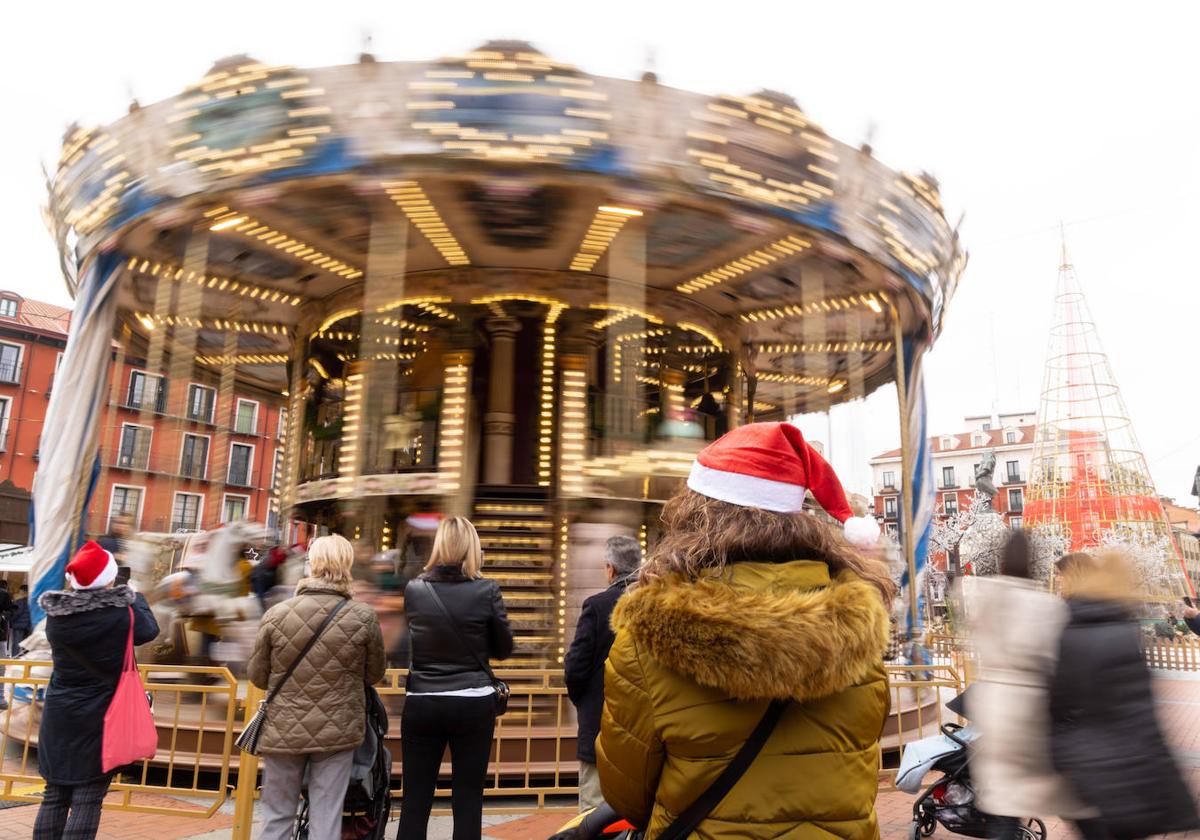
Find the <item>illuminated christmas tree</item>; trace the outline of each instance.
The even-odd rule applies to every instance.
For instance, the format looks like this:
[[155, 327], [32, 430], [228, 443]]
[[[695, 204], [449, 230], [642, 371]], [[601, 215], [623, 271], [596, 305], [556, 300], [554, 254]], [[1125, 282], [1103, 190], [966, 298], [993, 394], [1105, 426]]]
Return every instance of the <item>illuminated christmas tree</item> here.
[[[1181, 556], [1118, 387], [1064, 242], [1034, 444], [1024, 524], [1038, 532], [1058, 534], [1067, 551], [1083, 551], [1127, 545], [1153, 598], [1174, 598], [1190, 592]], [[1157, 546], [1154, 557], [1147, 557], [1146, 546]]]

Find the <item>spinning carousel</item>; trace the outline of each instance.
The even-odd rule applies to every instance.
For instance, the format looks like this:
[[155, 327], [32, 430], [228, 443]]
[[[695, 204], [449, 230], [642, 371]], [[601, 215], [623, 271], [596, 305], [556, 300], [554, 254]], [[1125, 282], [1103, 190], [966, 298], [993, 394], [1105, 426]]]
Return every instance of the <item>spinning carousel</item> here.
[[912, 572], [928, 525], [920, 357], [932, 344], [966, 259], [929, 174], [889, 170], [870, 151], [831, 138], [790, 96], [772, 91], [716, 96], [671, 89], [649, 74], [635, 81], [592, 76], [520, 42], [492, 42], [460, 57], [386, 64], [367, 54], [351, 65], [304, 69], [230, 57], [172, 100], [137, 106], [111, 126], [70, 129], [50, 190], [50, 217], [76, 307], [62, 378], [52, 395], [36, 495], [35, 592], [58, 586], [99, 472], [96, 423], [114, 339], [123, 358], [167, 379], [276, 393], [287, 405], [275, 478], [285, 540], [333, 529], [355, 540], [366, 555], [401, 547], [415, 515], [453, 512], [473, 515], [484, 540], [488, 574], [499, 579], [519, 633], [519, 662], [539, 667], [560, 661], [579, 600], [602, 584], [601, 538], [622, 530], [653, 545], [658, 506], [674, 492], [699, 447], [736, 424], [824, 410], [896, 381], [907, 477], [902, 538]]

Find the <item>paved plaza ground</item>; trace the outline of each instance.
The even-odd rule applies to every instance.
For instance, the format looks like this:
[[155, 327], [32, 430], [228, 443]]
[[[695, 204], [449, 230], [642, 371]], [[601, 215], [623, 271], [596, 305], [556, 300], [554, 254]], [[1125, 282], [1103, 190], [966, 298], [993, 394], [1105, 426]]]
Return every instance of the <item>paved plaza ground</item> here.
[[[1200, 796], [1200, 675], [1161, 674], [1156, 681], [1159, 714], [1194, 791]], [[207, 821], [184, 817], [112, 812], [105, 812], [98, 840], [213, 840], [230, 837], [232, 822], [232, 802]], [[543, 840], [568, 817], [562, 813], [542, 813], [516, 816], [485, 816], [484, 840]], [[912, 796], [886, 788], [880, 792], [877, 803], [883, 840], [905, 840], [910, 825]], [[16, 806], [0, 810], [0, 840], [28, 840], [37, 806]], [[450, 840], [452, 821], [447, 817], [435, 817], [431, 822], [429, 840]], [[1049, 836], [1055, 840], [1070, 840], [1075, 834], [1056, 820], [1048, 820]], [[161, 797], [165, 805], [189, 807], [177, 800]], [[954, 837], [940, 828], [934, 837]], [[145, 804], [160, 804], [151, 797], [138, 800]], [[1200, 830], [1183, 836], [1200, 840]], [[388, 830], [388, 837], [394, 837], [395, 823]]]

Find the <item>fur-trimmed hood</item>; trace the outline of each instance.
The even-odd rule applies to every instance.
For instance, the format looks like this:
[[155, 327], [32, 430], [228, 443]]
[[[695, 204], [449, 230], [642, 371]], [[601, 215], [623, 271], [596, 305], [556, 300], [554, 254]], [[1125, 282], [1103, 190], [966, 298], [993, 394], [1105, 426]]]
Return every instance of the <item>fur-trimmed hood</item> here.
[[124, 585], [111, 588], [94, 590], [55, 590], [44, 593], [39, 599], [38, 603], [48, 616], [62, 616], [76, 614], [104, 608], [131, 606], [135, 600], [135, 594], [129, 586]]
[[876, 588], [846, 571], [833, 581], [823, 562], [799, 560], [781, 564], [746, 562], [733, 564], [721, 577], [711, 576], [692, 581], [677, 577], [633, 588], [616, 605], [611, 624], [616, 631], [629, 633], [655, 660], [705, 686], [721, 689], [737, 699], [783, 698], [804, 701], [831, 695], [863, 681], [871, 667], [880, 663], [888, 641], [889, 623], [887, 611]]

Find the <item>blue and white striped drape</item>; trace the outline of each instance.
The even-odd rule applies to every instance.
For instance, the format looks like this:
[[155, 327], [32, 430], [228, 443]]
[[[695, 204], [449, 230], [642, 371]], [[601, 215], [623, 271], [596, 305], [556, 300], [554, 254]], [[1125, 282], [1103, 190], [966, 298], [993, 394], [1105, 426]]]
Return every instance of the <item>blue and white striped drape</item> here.
[[85, 267], [76, 298], [66, 350], [52, 390], [39, 446], [40, 458], [33, 486], [33, 500], [30, 513], [33, 560], [30, 576], [30, 603], [32, 623], [36, 626], [44, 616], [38, 600], [42, 593], [63, 587], [65, 565], [85, 538], [87, 511], [101, 469], [97, 450], [107, 393], [116, 302], [115, 289], [122, 261], [118, 253], [97, 254]]

